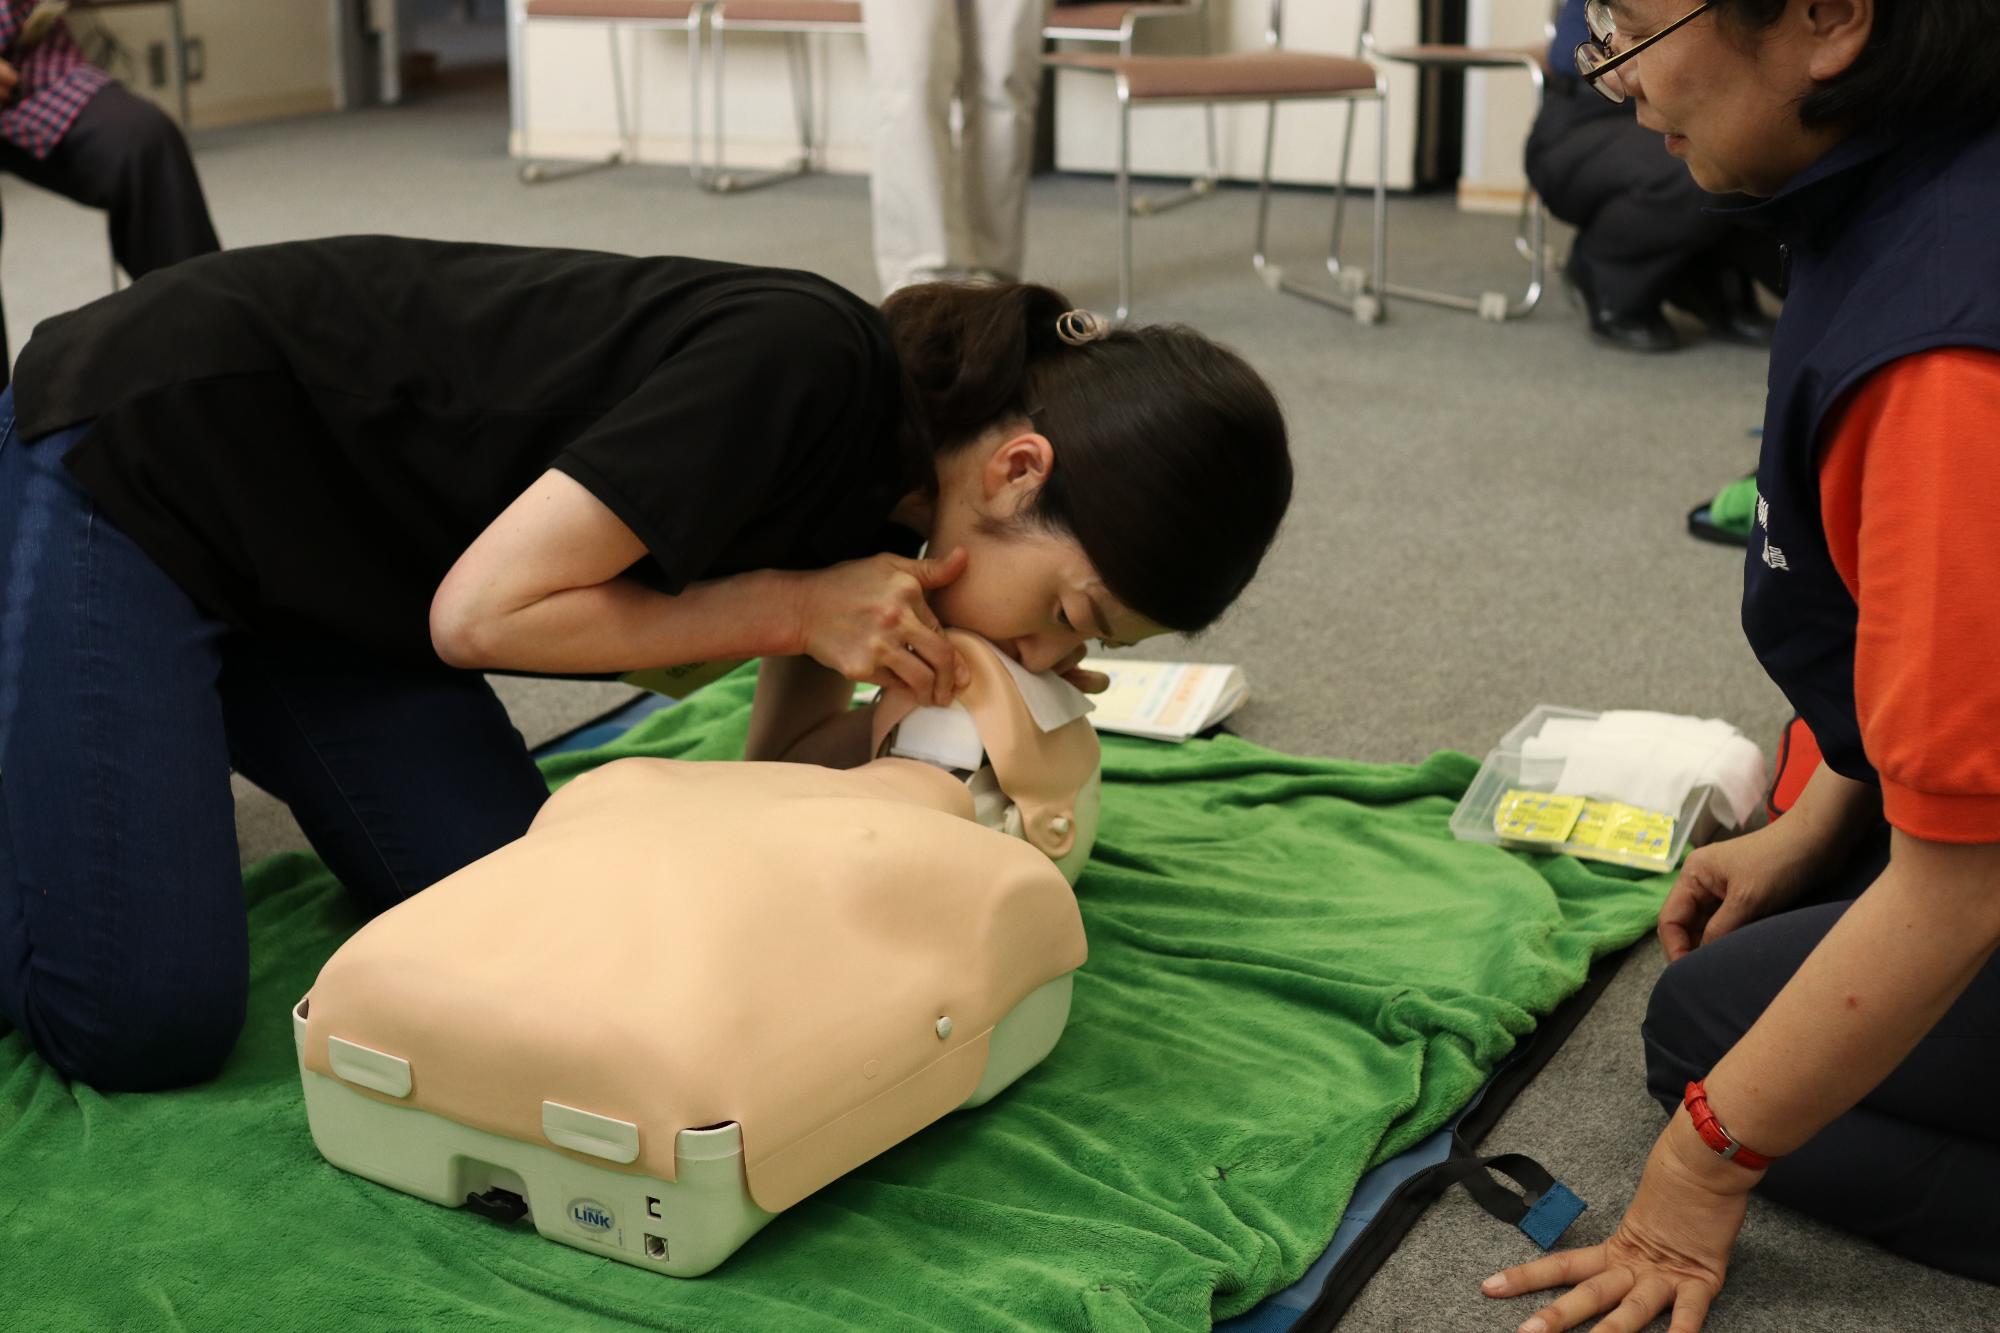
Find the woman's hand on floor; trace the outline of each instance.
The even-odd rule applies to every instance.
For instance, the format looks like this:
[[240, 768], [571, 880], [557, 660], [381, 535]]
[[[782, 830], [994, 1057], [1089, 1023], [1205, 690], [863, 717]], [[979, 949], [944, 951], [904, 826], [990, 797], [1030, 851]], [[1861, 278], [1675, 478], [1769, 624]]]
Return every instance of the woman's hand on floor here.
[[1496, 1274], [1481, 1286], [1486, 1296], [1508, 1298], [1569, 1284], [1573, 1289], [1520, 1324], [1518, 1333], [1559, 1333], [1603, 1314], [1595, 1333], [1636, 1333], [1663, 1312], [1673, 1311], [1669, 1333], [1697, 1333], [1723, 1283], [1731, 1252], [1745, 1216], [1749, 1190], [1763, 1175], [1724, 1161], [1702, 1142], [1681, 1110], [1655, 1144], [1635, 1198], [1612, 1236], [1600, 1245], [1558, 1253]]
[[941, 559], [917, 559], [885, 554], [852, 561], [803, 575], [800, 599], [800, 646], [804, 654], [851, 681], [908, 688], [920, 701], [946, 706], [969, 678], [926, 600], [926, 593], [951, 584], [964, 572], [968, 556], [960, 547]]

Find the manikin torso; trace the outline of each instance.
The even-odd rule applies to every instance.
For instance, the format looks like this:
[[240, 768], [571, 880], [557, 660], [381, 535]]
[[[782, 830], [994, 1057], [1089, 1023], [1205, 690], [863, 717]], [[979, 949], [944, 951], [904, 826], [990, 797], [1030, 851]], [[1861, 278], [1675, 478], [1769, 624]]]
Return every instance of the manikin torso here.
[[[1061, 691], [1043, 681], [1039, 722], [1012, 667], [983, 639], [951, 632], [973, 678], [952, 710], [919, 709], [907, 695], [886, 694], [876, 716], [876, 759], [849, 772], [789, 764], [619, 760], [577, 778], [552, 797], [527, 834], [367, 924], [324, 968], [311, 994], [303, 1063], [329, 1077], [328, 1036], [396, 1055], [412, 1068], [411, 1091], [399, 1101], [493, 1133], [539, 1142], [546, 1100], [640, 1126], [638, 1155], [622, 1168], [672, 1181], [679, 1130], [739, 1123], [749, 1191], [759, 1207], [775, 1213], [968, 1100], [983, 1078], [989, 1033], [1025, 996], [1082, 965], [1086, 945], [1071, 886], [1094, 841], [1099, 753], [1094, 733], [1080, 713], [1044, 729]], [[943, 761], [907, 758], [906, 733], [961, 735]], [[970, 716], [983, 755], [964, 746], [961, 716]]]

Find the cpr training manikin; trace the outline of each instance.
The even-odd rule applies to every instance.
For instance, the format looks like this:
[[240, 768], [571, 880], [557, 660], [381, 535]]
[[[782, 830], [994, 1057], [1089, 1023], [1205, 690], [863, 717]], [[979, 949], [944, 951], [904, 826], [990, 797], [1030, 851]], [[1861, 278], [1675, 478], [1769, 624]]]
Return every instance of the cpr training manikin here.
[[979, 637], [950, 631], [972, 679], [951, 708], [919, 707], [908, 693], [888, 691], [877, 705], [873, 762], [848, 772], [798, 764], [619, 759], [577, 778], [552, 796], [525, 835], [368, 923], [329, 960], [293, 1017], [312, 1138], [333, 1165], [435, 1202], [531, 1221], [545, 1238], [678, 1277], [707, 1273], [787, 1207], [955, 1109], [981, 1105], [1045, 1058], [1062, 1034], [1086, 941], [1073, 891], [1096, 832], [1099, 750], [1084, 698], [1056, 676], [1030, 674]]

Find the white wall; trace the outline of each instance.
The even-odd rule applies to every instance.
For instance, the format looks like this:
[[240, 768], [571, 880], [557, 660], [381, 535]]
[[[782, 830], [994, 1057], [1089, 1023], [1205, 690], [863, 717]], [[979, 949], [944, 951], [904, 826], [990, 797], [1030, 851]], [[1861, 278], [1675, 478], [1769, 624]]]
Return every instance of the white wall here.
[[[195, 129], [332, 110], [338, 106], [338, 62], [334, 45], [335, 0], [184, 0], [182, 21], [190, 42], [200, 42], [200, 81], [187, 87]], [[80, 30], [91, 24], [107, 28], [132, 55], [137, 70], [117, 70], [132, 89], [178, 115], [172, 57], [165, 86], [151, 86], [145, 52], [153, 42], [172, 43], [172, 10], [165, 4], [79, 11], [74, 21]]]
[[[540, 24], [515, 37], [513, 150], [517, 156], [586, 158], [605, 155], [616, 145], [609, 40], [601, 24]], [[1511, 212], [1525, 187], [1520, 155], [1535, 109], [1528, 78], [1508, 71], [1468, 75], [1461, 205]], [[793, 152], [796, 140], [781, 38], [740, 33], [730, 38], [724, 113], [732, 162], [749, 168], [779, 165]], [[654, 163], [689, 161], [688, 47], [680, 32], [627, 30], [622, 39], [626, 88], [640, 88], [639, 156]], [[834, 171], [868, 170], [870, 109], [865, 58], [856, 36], [812, 38], [821, 144]], [[1063, 170], [1109, 172], [1115, 163], [1117, 112], [1109, 79], [1065, 71], [1056, 79], [1057, 162]], [[1283, 111], [1275, 174], [1282, 182], [1326, 184], [1336, 175], [1344, 107], [1296, 105]], [[1134, 167], [1144, 175], [1195, 175], [1205, 161], [1205, 132], [1200, 110], [1161, 107], [1134, 116]], [[1288, 47], [1350, 55], [1357, 35], [1360, 0], [1288, 0]], [[1474, 44], [1524, 48], [1541, 46], [1549, 0], [1469, 0], [1469, 40]], [[1410, 186], [1415, 145], [1416, 70], [1388, 65], [1390, 93], [1390, 187]], [[1261, 105], [1218, 110], [1222, 174], [1235, 180], [1256, 178], [1266, 115]], [[1268, 0], [1209, 0], [1206, 20], [1214, 50], [1261, 48]], [[1141, 25], [1141, 51], [1166, 54], [1198, 51], [1201, 28], [1191, 19]], [[1414, 40], [1418, 26], [1415, 0], [1378, 0], [1377, 38], [1386, 46]], [[1375, 150], [1374, 110], [1362, 109], [1357, 123], [1354, 180], [1372, 179]], [[511, 18], [523, 0], [508, 0]]]
[[[617, 145], [609, 41], [603, 25], [538, 22], [515, 34], [513, 151], [519, 156], [584, 158], [605, 155]], [[724, 106], [732, 162], [753, 168], [780, 164], [795, 148], [782, 39], [756, 33], [730, 37]], [[638, 156], [653, 163], [687, 162], [690, 118], [686, 41], [680, 32], [625, 30], [622, 49], [627, 87], [641, 89]], [[813, 38], [821, 136], [828, 164], [835, 170], [866, 171], [868, 166], [871, 111], [865, 59], [859, 37], [827, 35]], [[1115, 102], [1108, 79], [1064, 72], [1056, 94], [1058, 162], [1065, 170], [1109, 171], [1115, 156]], [[1336, 172], [1341, 108], [1296, 106], [1285, 111], [1276, 174], [1285, 181], [1329, 183]], [[1204, 159], [1200, 112], [1160, 108], [1135, 119], [1135, 166], [1144, 173], [1194, 174]], [[1289, 46], [1350, 55], [1356, 41], [1359, 0], [1290, 0]], [[1225, 174], [1254, 179], [1261, 151], [1264, 116], [1262, 107], [1228, 107], [1219, 112]], [[1210, 0], [1208, 19], [1218, 49], [1259, 49], [1268, 0]], [[1391, 71], [1392, 185], [1408, 185], [1414, 133], [1410, 115], [1417, 76], [1407, 69]], [[1199, 28], [1179, 20], [1142, 27], [1144, 52], [1197, 50]], [[1383, 37], [1397, 42], [1415, 37], [1415, 6], [1391, 2], [1384, 5]], [[1356, 170], [1364, 178], [1374, 170], [1374, 112], [1365, 109], [1358, 124]], [[522, 0], [510, 0], [510, 16], [518, 16]]]
[[[1065, 170], [1110, 171], [1115, 165], [1118, 109], [1109, 79], [1090, 74], [1064, 71], [1058, 78], [1057, 158]], [[1282, 111], [1274, 172], [1278, 181], [1330, 184], [1338, 172], [1341, 134], [1347, 109], [1339, 104], [1289, 106]], [[1159, 108], [1134, 113], [1133, 165], [1140, 174], [1184, 176], [1199, 174], [1206, 156], [1203, 112], [1195, 108]], [[1284, 44], [1291, 49], [1352, 56], [1359, 34], [1360, 0], [1288, 0]], [[1221, 167], [1225, 178], [1255, 180], [1260, 173], [1267, 111], [1259, 104], [1218, 108]], [[1389, 186], [1404, 189], [1412, 183], [1415, 142], [1414, 108], [1419, 75], [1409, 66], [1387, 66], [1390, 95]], [[1214, 50], [1261, 50], [1269, 0], [1210, 0], [1207, 22]], [[1200, 30], [1193, 21], [1154, 22], [1141, 27], [1142, 51], [1169, 54], [1199, 50]], [[1416, 40], [1417, 5], [1385, 0], [1378, 5], [1376, 36], [1384, 46]], [[1376, 133], [1374, 107], [1362, 108], [1356, 126], [1353, 181], [1373, 181]]]
[[[1467, 76], [1463, 165], [1458, 196], [1462, 207], [1482, 211], [1511, 212], [1517, 209], [1527, 185], [1523, 168], [1523, 148], [1536, 111], [1532, 82], [1523, 72], [1475, 72]], [[1507, 48], [1541, 48], [1545, 43], [1545, 24], [1552, 10], [1541, 0], [1468, 0], [1468, 43]]]
[[[617, 146], [611, 41], [603, 24], [541, 21], [512, 31], [513, 153], [524, 158], [580, 158], [603, 156]], [[724, 117], [731, 165], [755, 168], [780, 165], [796, 152], [798, 137], [783, 37], [741, 32], [729, 35], [723, 90]], [[680, 30], [625, 30], [619, 39], [628, 108], [636, 103], [638, 156], [647, 162], [686, 163], [689, 159], [691, 118], [687, 41]], [[864, 50], [859, 35], [821, 34], [808, 38], [816, 81], [813, 103], [828, 166], [837, 171], [867, 171], [871, 112]], [[518, 16], [523, 0], [509, 0], [510, 23]], [[714, 115], [710, 99], [703, 118]]]
[[[185, 36], [201, 44], [201, 79], [189, 87], [190, 108], [196, 129], [333, 110], [338, 106], [334, 0], [183, 0]], [[172, 58], [165, 87], [152, 87], [147, 80], [146, 50], [150, 44], [171, 42], [171, 12], [166, 5], [80, 11], [77, 26], [96, 24], [112, 32], [131, 53], [138, 68], [120, 72], [133, 90], [178, 113]]]

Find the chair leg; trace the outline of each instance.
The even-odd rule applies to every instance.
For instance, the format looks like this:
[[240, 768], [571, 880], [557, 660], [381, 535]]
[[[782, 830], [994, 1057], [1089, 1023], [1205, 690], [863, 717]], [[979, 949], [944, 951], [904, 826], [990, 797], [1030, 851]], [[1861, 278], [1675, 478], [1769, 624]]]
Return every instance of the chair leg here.
[[[1517, 297], [1511, 298], [1503, 291], [1489, 290], [1470, 296], [1407, 286], [1385, 285], [1382, 289], [1395, 296], [1437, 306], [1477, 314], [1481, 319], [1497, 323], [1526, 316], [1538, 306], [1546, 286], [1547, 266], [1544, 210], [1540, 199], [1531, 190], [1525, 198], [1515, 248], [1531, 265], [1527, 288]], [[1524, 60], [1523, 65], [1533, 82], [1539, 100], [1545, 94], [1544, 79], [1538, 64]]]
[[1359, 292], [1366, 281], [1366, 275], [1343, 267], [1341, 256], [1348, 188], [1355, 128], [1359, 107], [1358, 101], [1351, 99], [1346, 102], [1341, 158], [1336, 177], [1332, 229], [1327, 266], [1329, 272], [1350, 294]]
[[801, 155], [784, 167], [750, 173], [733, 172], [726, 166], [725, 99], [726, 44], [724, 31], [711, 23], [711, 58], [714, 137], [711, 158], [714, 167], [700, 183], [706, 189], [718, 193], [737, 193], [758, 189], [807, 174], [814, 170], [813, 122], [809, 99], [812, 95], [810, 52], [803, 49], [804, 33], [787, 34], [787, 58], [791, 69], [794, 110], [802, 136]]
[[797, 34], [788, 39], [787, 52], [793, 91], [794, 113], [799, 135], [799, 161], [803, 171], [816, 170], [818, 159], [816, 91], [809, 35]]
[[1530, 250], [1530, 281], [1528, 289], [1516, 306], [1508, 309], [1508, 317], [1513, 318], [1526, 315], [1537, 306], [1545, 290], [1547, 272], [1546, 211], [1539, 196], [1531, 188], [1528, 193], [1528, 243]]
[[613, 76], [613, 88], [619, 141], [625, 161], [637, 162], [639, 158], [637, 149], [639, 112], [638, 101], [643, 96], [638, 67], [639, 44], [636, 37], [632, 45], [634, 52], [631, 99], [629, 103], [626, 89], [624, 65], [617, 26], [610, 27]]
[[[1212, 103], [1204, 105], [1206, 161], [1206, 178], [1211, 188], [1220, 178], [1219, 141], [1217, 107]], [[1203, 19], [1202, 50], [1204, 55], [1213, 55], [1213, 43], [1204, 14]]]
[[686, 36], [688, 49], [688, 82], [690, 93], [689, 146], [691, 178], [697, 186], [704, 186], [708, 177], [703, 162], [702, 101], [702, 52], [704, 9], [697, 8], [688, 15]]
[[1131, 104], [1120, 79], [1120, 136], [1117, 186], [1120, 227], [1119, 286], [1115, 322], [1122, 324], [1130, 318], [1133, 300], [1133, 207], [1131, 173]]
[[1365, 323], [1375, 322], [1386, 314], [1386, 295], [1390, 294], [1387, 267], [1387, 166], [1389, 151], [1389, 103], [1387, 85], [1379, 85], [1376, 101], [1377, 129], [1378, 135], [1374, 219], [1374, 269], [1369, 294], [1356, 296], [1355, 313]]
[[[618, 28], [616, 24], [607, 26], [613, 78], [615, 113], [618, 129], [618, 146], [603, 159], [552, 167], [531, 158], [520, 167], [518, 174], [521, 183], [529, 185], [556, 182], [620, 165], [627, 160], [626, 149], [628, 140]], [[528, 118], [525, 104], [529, 86], [527, 75], [527, 32], [524, 24], [517, 45], [518, 57], [522, 66], [522, 95], [521, 123], [524, 155], [529, 148], [526, 142]]]
[[1267, 124], [1259, 183], [1257, 217], [1252, 261], [1254, 270], [1276, 291], [1282, 272], [1269, 261], [1268, 254], [1275, 138], [1278, 103], [1267, 103]]
[[[1269, 258], [1269, 232], [1273, 185], [1278, 103], [1268, 105], [1266, 136], [1260, 177], [1256, 235], [1252, 263], [1261, 280], [1272, 292], [1291, 295], [1353, 315], [1360, 324], [1375, 324], [1383, 318], [1384, 310], [1379, 287], [1371, 290], [1328, 291], [1287, 278], [1282, 267]], [[1386, 152], [1378, 166], [1376, 193], [1375, 253], [1378, 272], [1386, 265]], [[1378, 113], [1382, 122], [1381, 136], [1386, 146], [1386, 97], [1378, 97]], [[1343, 286], [1354, 280], [1343, 275]], [[1354, 99], [1349, 99], [1351, 123]]]
[[[1206, 174], [1190, 181], [1188, 185], [1178, 190], [1138, 198], [1132, 201], [1132, 211], [1141, 216], [1156, 215], [1208, 197], [1214, 193], [1219, 177], [1219, 162], [1216, 113], [1214, 104], [1205, 104], [1207, 158]], [[1205, 15], [1201, 15], [1201, 55], [1212, 55], [1212, 40]], [[1120, 54], [1129, 58], [1132, 54], [1132, 35], [1128, 32], [1120, 44]]]

